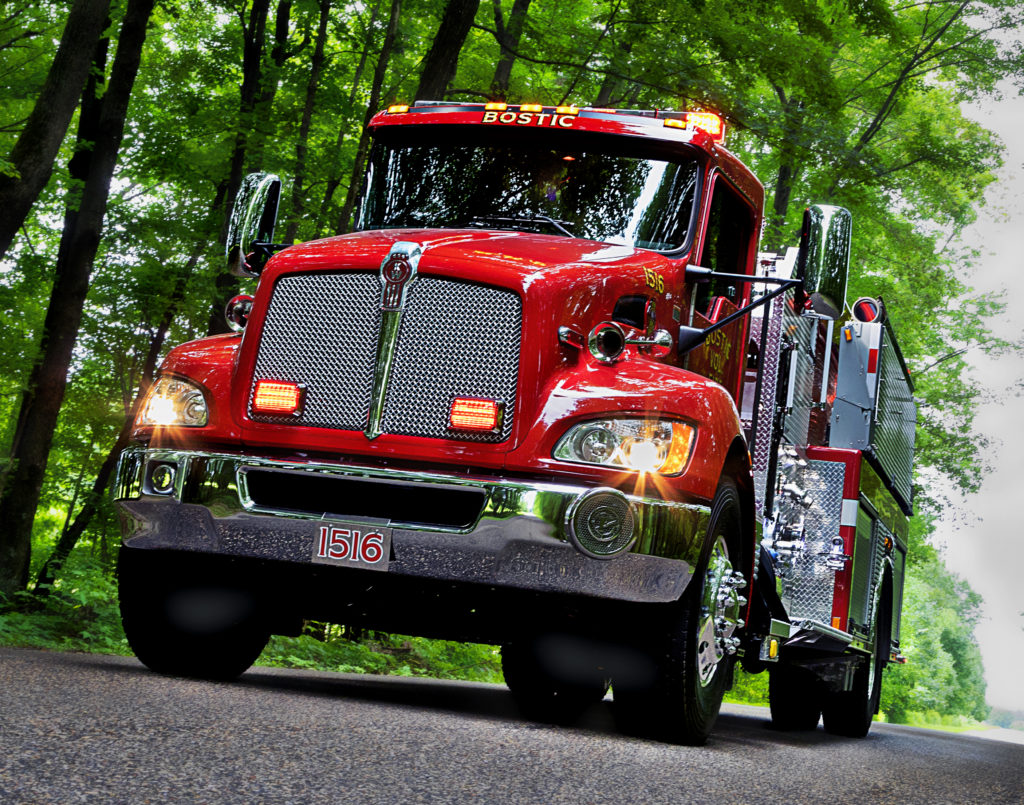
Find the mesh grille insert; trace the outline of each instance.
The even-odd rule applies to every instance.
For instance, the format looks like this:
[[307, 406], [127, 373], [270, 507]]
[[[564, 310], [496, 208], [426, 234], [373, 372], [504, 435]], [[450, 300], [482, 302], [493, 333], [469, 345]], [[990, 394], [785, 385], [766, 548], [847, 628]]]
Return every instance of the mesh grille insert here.
[[[430, 276], [419, 276], [409, 287], [380, 425], [385, 433], [487, 442], [506, 441], [512, 430], [520, 345], [521, 305], [518, 295], [511, 291]], [[307, 385], [302, 416], [286, 418], [251, 414], [254, 421], [362, 431], [367, 423], [380, 324], [380, 280], [376, 271], [287, 275], [276, 283], [261, 338], [253, 379], [286, 380]], [[494, 399], [504, 404], [506, 414], [500, 433], [461, 433], [448, 430], [449, 409], [456, 395]]]

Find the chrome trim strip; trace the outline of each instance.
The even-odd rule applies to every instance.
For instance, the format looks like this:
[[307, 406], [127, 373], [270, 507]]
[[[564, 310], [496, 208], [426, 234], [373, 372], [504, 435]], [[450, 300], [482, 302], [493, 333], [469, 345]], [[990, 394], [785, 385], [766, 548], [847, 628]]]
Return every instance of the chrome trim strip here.
[[811, 620], [804, 620], [796, 619], [791, 622], [792, 634], [796, 634], [801, 631], [808, 631], [826, 637], [834, 639], [845, 644], [849, 644], [853, 639], [852, 635], [819, 622]]
[[364, 433], [368, 439], [373, 440], [382, 433], [380, 426], [382, 419], [388, 383], [393, 369], [395, 353], [408, 289], [416, 279], [419, 260], [422, 254], [422, 248], [419, 243], [399, 241], [393, 244], [380, 266], [381, 296], [381, 320], [367, 423]]

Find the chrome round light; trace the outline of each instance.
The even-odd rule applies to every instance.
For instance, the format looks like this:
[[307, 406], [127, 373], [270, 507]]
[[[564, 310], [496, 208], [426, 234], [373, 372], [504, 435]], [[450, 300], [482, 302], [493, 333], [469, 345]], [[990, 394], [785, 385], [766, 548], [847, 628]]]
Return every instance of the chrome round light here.
[[241, 332], [247, 324], [248, 318], [251, 312], [254, 300], [253, 297], [245, 294], [240, 294], [232, 298], [226, 305], [224, 314], [226, 322], [229, 328], [236, 332]]
[[589, 350], [593, 357], [604, 363], [612, 363], [620, 359], [626, 347], [626, 335], [622, 327], [613, 321], [605, 321], [596, 325], [590, 332], [588, 336], [588, 344]]
[[626, 551], [633, 545], [636, 537], [636, 514], [634, 506], [621, 491], [610, 488], [595, 488], [580, 495], [571, 503], [566, 513], [566, 529], [571, 542], [585, 555], [595, 558], [610, 558]]
[[162, 463], [151, 465], [149, 472], [149, 484], [152, 492], [159, 494], [168, 494], [173, 491], [176, 475], [176, 466], [172, 464]]
[[881, 299], [875, 299], [867, 297], [862, 297], [855, 301], [851, 308], [854, 318], [859, 321], [867, 323], [880, 322], [884, 320], [885, 316], [885, 310], [884, 305]]

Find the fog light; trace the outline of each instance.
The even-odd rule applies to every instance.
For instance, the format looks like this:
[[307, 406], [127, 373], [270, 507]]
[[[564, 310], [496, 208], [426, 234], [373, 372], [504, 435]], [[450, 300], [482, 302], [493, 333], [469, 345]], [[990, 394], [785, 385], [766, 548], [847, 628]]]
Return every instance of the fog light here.
[[150, 465], [149, 478], [149, 484], [151, 492], [162, 495], [170, 494], [174, 488], [177, 468], [175, 464], [161, 463]]
[[636, 513], [633, 505], [621, 491], [609, 488], [595, 488], [575, 498], [566, 513], [566, 529], [571, 541], [585, 555], [595, 558], [609, 558], [627, 551], [636, 539]]

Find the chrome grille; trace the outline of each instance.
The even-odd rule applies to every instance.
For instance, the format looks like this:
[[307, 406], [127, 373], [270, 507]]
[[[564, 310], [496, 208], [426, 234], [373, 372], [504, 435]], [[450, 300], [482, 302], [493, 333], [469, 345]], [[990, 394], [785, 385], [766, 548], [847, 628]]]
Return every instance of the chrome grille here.
[[[430, 276], [419, 276], [409, 288], [383, 413], [382, 429], [385, 433], [490, 442], [504, 441], [511, 433], [519, 359], [521, 310], [519, 295], [510, 291]], [[362, 431], [367, 424], [380, 323], [380, 279], [375, 271], [288, 275], [277, 280], [260, 341], [253, 382], [262, 379], [286, 380], [306, 385], [305, 405], [300, 416], [286, 418], [251, 414], [256, 421]], [[495, 399], [504, 404], [505, 416], [499, 433], [469, 433], [448, 431], [449, 408], [455, 395]]]

